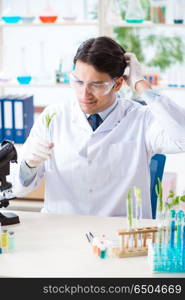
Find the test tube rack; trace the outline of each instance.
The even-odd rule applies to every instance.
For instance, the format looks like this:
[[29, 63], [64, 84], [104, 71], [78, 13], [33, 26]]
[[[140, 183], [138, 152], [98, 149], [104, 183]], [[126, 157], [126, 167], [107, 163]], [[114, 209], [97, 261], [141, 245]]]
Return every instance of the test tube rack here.
[[176, 247], [173, 248], [168, 245], [163, 245], [161, 248], [158, 243], [149, 246], [148, 260], [151, 266], [152, 271], [155, 272], [173, 272], [184, 273], [185, 271], [185, 250], [182, 246], [182, 248]]
[[[118, 230], [118, 234], [120, 237], [120, 247], [114, 249], [116, 255], [121, 258], [128, 257], [140, 256], [144, 256], [148, 255], [148, 240], [152, 241], [152, 243], [155, 243], [156, 239], [156, 234], [158, 230], [157, 227], [144, 227], [142, 228], [135, 229], [128, 231], [130, 230]], [[131, 245], [129, 242], [131, 239]]]

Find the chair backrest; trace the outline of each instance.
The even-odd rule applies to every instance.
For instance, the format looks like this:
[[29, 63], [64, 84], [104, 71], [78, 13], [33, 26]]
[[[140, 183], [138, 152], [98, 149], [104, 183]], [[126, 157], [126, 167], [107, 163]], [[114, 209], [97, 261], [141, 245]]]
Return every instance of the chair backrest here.
[[151, 184], [150, 189], [151, 197], [152, 215], [153, 220], [156, 216], [157, 200], [157, 196], [155, 190], [155, 186], [157, 183], [157, 177], [158, 179], [159, 177], [162, 182], [163, 173], [166, 159], [166, 156], [162, 154], [156, 154], [151, 158], [150, 167]]

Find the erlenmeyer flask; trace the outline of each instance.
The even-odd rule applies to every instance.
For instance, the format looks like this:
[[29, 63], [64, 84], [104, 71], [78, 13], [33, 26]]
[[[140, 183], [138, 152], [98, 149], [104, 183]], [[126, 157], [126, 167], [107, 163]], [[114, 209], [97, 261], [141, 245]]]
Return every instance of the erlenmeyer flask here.
[[145, 18], [145, 14], [140, 2], [140, 0], [129, 0], [128, 2], [128, 6], [126, 10], [125, 18], [126, 22], [131, 23], [141, 23], [143, 22]]
[[32, 23], [35, 19], [36, 18], [33, 14], [31, 9], [30, 8], [30, 0], [26, 0], [25, 5], [26, 5], [25, 9], [25, 13], [22, 17], [22, 22], [25, 23]]
[[20, 84], [29, 84], [32, 78], [32, 76], [28, 73], [26, 65], [26, 48], [27, 47], [23, 46], [21, 48], [21, 72], [19, 76], [17, 76], [17, 79]]
[[13, 8], [8, 7], [4, 9], [2, 13], [2, 20], [6, 23], [13, 23], [13, 24], [17, 23], [21, 21], [21, 17], [15, 13], [17, 12], [12, 9]]
[[39, 19], [40, 19], [42, 23], [52, 23], [56, 22], [56, 21], [58, 17], [58, 16], [55, 11], [51, 5], [49, 0], [47, 2], [47, 6], [45, 8], [42, 12], [40, 16], [39, 15]]
[[173, 16], [173, 20], [175, 24], [181, 24], [184, 22], [185, 12], [184, 14], [185, 6], [185, 1], [183, 0], [176, 0], [174, 4]]

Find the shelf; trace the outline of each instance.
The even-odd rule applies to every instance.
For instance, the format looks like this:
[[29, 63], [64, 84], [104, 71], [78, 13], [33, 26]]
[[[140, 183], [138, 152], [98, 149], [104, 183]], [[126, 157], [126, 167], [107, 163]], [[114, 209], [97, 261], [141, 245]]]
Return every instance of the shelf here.
[[185, 24], [175, 24], [171, 23], [173, 24], [163, 23], [154, 23], [150, 21], [146, 21], [142, 23], [128, 23], [125, 21], [121, 21], [116, 23], [111, 23], [107, 24], [108, 26], [121, 27], [135, 27], [139, 28], [152, 27], [175, 27], [173, 28], [180, 27], [185, 27]]
[[[70, 87], [69, 83], [57, 83], [59, 84], [54, 83], [38, 84], [19, 84], [14, 83], [10, 84], [6, 83], [8, 84], [0, 84], [0, 89], [3, 88], [57, 88], [66, 87]], [[166, 85], [161, 85], [157, 86], [151, 86], [155, 89], [160, 89], [177, 90], [184, 90], [185, 92], [185, 87], [170, 87]]]
[[98, 25], [98, 21], [96, 20], [91, 20], [87, 21], [83, 20], [77, 20], [75, 21], [64, 21], [52, 23], [40, 23], [42, 22], [36, 23], [21, 23], [23, 22], [17, 23], [0, 23], [0, 26], [3, 27], [32, 27], [37, 26], [35, 27], [42, 26], [51, 26], [49, 27], [56, 26], [77, 26], [75, 25], [82, 26], [91, 26]]
[[5, 84], [0, 84], [0, 88], [55, 88], [68, 87], [69, 85], [69, 83], [61, 83], [55, 84], [57, 83], [35, 84], [24, 84], [20, 85], [22, 84], [11, 83], [7, 83]]

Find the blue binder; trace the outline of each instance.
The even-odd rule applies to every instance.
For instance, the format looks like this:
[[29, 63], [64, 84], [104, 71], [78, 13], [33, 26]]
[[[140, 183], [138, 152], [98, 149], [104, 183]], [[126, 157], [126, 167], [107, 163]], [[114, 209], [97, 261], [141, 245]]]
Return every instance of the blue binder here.
[[14, 118], [13, 117], [14, 125], [14, 139], [15, 143], [21, 144], [24, 143], [29, 134], [31, 129], [33, 125], [34, 117], [34, 112], [33, 95], [29, 96], [25, 95], [24, 96], [20, 96], [15, 98], [13, 102], [13, 106]]
[[13, 126], [14, 122], [14, 113], [13, 108], [14, 110], [13, 103], [13, 96], [6, 96], [5, 98], [4, 96], [3, 103], [4, 121], [4, 139], [8, 139], [9, 140], [14, 141], [14, 130]]
[[2, 142], [4, 138], [4, 109], [3, 104], [4, 96], [1, 96], [0, 99], [0, 142]]

